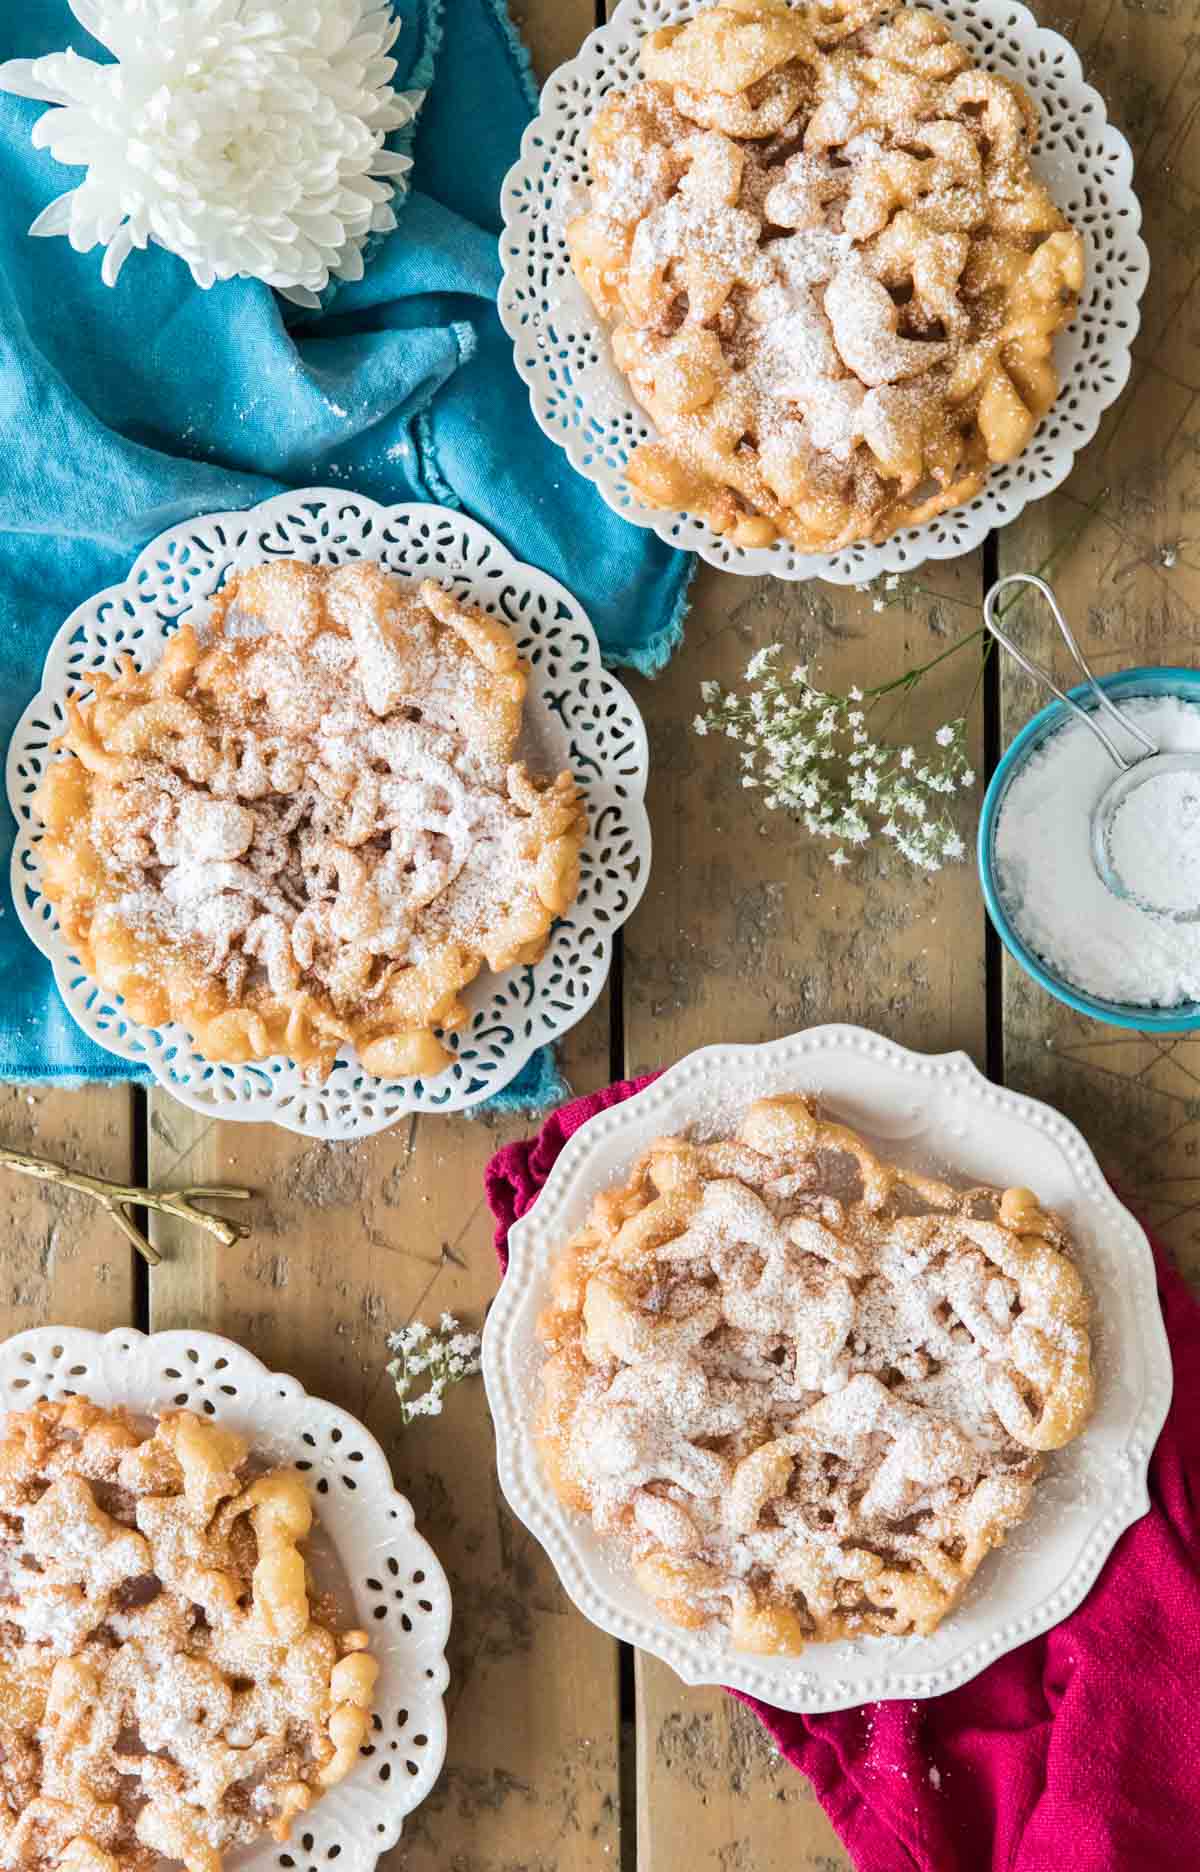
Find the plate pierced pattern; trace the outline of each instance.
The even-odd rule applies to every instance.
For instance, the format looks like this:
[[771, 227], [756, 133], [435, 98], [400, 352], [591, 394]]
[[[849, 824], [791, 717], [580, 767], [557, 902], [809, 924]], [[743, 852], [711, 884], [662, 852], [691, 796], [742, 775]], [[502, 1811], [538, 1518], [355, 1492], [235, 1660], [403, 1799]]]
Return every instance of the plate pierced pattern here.
[[[849, 1707], [874, 1699], [915, 1699], [939, 1694], [971, 1679], [991, 1661], [1065, 1618], [1082, 1600], [1122, 1531], [1148, 1510], [1147, 1467], [1172, 1394], [1170, 1356], [1157, 1298], [1153, 1261], [1143, 1230], [1117, 1201], [1080, 1133], [1047, 1105], [990, 1085], [963, 1054], [921, 1056], [857, 1027], [830, 1025], [760, 1046], [713, 1046], [690, 1055], [636, 1097], [591, 1119], [566, 1145], [535, 1205], [509, 1233], [510, 1267], [484, 1331], [484, 1374], [496, 1432], [498, 1474], [509, 1505], [546, 1549], [575, 1605], [602, 1629], [667, 1661], [686, 1683], [731, 1685], [781, 1708], [809, 1713]], [[725, 1635], [683, 1631], [660, 1616], [585, 1516], [567, 1512], [543, 1477], [533, 1434], [543, 1354], [534, 1334], [554, 1257], [587, 1215], [594, 1194], [627, 1176], [636, 1158], [654, 1139], [696, 1125], [703, 1131], [732, 1128], [749, 1102], [768, 1093], [798, 1090], [820, 1094], [835, 1113], [896, 1161], [974, 1182], [1027, 1184], [1067, 1220], [1093, 1301], [1092, 1338], [1097, 1380], [1096, 1414], [1075, 1442], [1052, 1456], [1029, 1519], [981, 1567], [959, 1608], [930, 1637], [878, 1637], [813, 1645], [797, 1658], [766, 1658], [731, 1649]]]
[[1011, 0], [929, 0], [982, 67], [1023, 83], [1040, 105], [1043, 127], [1034, 165], [1087, 246], [1088, 280], [1077, 318], [1054, 342], [1061, 392], [1021, 457], [993, 471], [977, 498], [920, 526], [902, 530], [880, 545], [856, 545], [834, 554], [804, 554], [785, 540], [757, 550], [731, 545], [700, 519], [646, 508], [626, 488], [622, 470], [636, 444], [652, 434], [651, 424], [612, 361], [608, 332], [570, 270], [564, 227], [583, 204], [587, 177], [586, 148], [591, 121], [606, 93], [637, 81], [639, 42], [648, 32], [695, 14], [698, 0], [622, 0], [610, 22], [587, 38], [579, 55], [552, 75], [503, 190], [502, 282], [498, 306], [538, 423], [619, 514], [728, 572], [853, 584], [970, 551], [1034, 500], [1058, 487], [1127, 380], [1149, 262], [1140, 234], [1140, 208], [1132, 189], [1132, 156], [1124, 137], [1108, 123], [1102, 98], [1084, 82], [1080, 61], [1069, 43]]
[[281, 1845], [268, 1839], [237, 1853], [238, 1872], [331, 1872], [371, 1872], [378, 1856], [399, 1840], [404, 1819], [430, 1792], [444, 1761], [447, 1728], [442, 1697], [449, 1677], [443, 1656], [451, 1618], [450, 1589], [437, 1558], [414, 1526], [413, 1509], [395, 1489], [384, 1451], [360, 1423], [341, 1408], [307, 1395], [297, 1380], [268, 1369], [234, 1342], [206, 1332], [165, 1332], [147, 1336], [126, 1328], [104, 1334], [71, 1327], [42, 1327], [18, 1334], [0, 1345], [0, 1410], [28, 1409], [38, 1400], [84, 1394], [103, 1406], [125, 1405], [146, 1415], [184, 1406], [244, 1433], [257, 1452], [305, 1471], [316, 1498], [317, 1525], [308, 1548], [318, 1587], [337, 1593], [345, 1619], [367, 1630], [379, 1668], [372, 1736], [357, 1767], [295, 1823], [291, 1840]]
[[[423, 503], [386, 507], [343, 490], [315, 489], [276, 497], [251, 510], [200, 517], [165, 532], [140, 554], [125, 582], [86, 600], [62, 626], [48, 652], [41, 688], [19, 722], [7, 755], [8, 796], [19, 827], [12, 860], [12, 896], [24, 928], [53, 965], [57, 986], [73, 1018], [100, 1046], [140, 1064], [185, 1105], [219, 1119], [271, 1121], [307, 1136], [339, 1138], [369, 1135], [416, 1111], [456, 1111], [475, 1105], [507, 1085], [535, 1049], [571, 1028], [599, 996], [607, 976], [614, 933], [633, 911], [649, 875], [650, 835], [644, 804], [648, 757], [644, 723], [626, 690], [603, 669], [590, 620], [562, 585], [510, 556], [495, 537], [461, 513]], [[65, 722], [64, 700], [88, 692], [87, 671], [116, 669], [122, 656], [149, 665], [185, 616], [195, 622], [230, 570], [273, 557], [294, 557], [323, 565], [373, 558], [398, 575], [433, 578], [510, 625], [531, 675], [521, 752], [551, 773], [570, 767], [587, 805], [588, 821], [577, 900], [553, 930], [542, 961], [495, 975], [485, 970], [464, 993], [470, 1019], [457, 1033], [441, 1035], [454, 1059], [438, 1076], [382, 1080], [365, 1073], [347, 1048], [324, 1086], [307, 1086], [293, 1063], [283, 1058], [238, 1067], [203, 1061], [178, 1023], [154, 1030], [127, 1019], [121, 1000], [84, 975], [41, 888], [38, 852], [41, 829], [31, 801]]]

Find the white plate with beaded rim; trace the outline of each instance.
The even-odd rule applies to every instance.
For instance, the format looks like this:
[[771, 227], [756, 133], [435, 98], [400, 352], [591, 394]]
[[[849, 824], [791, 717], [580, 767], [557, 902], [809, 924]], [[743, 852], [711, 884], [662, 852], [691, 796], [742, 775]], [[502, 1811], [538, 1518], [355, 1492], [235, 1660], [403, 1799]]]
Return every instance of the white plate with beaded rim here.
[[[1148, 1464], [1169, 1403], [1173, 1378], [1149, 1245], [1142, 1229], [1115, 1197], [1076, 1127], [1041, 1102], [993, 1086], [962, 1053], [923, 1056], [854, 1026], [827, 1025], [763, 1045], [717, 1045], [690, 1054], [635, 1097], [591, 1119], [567, 1142], [533, 1208], [509, 1232], [510, 1267], [484, 1330], [484, 1374], [495, 1427], [499, 1478], [510, 1506], [549, 1553], [566, 1591], [584, 1614], [608, 1633], [663, 1658], [686, 1683], [728, 1685], [783, 1709], [815, 1714], [881, 1699], [920, 1699], [966, 1683], [994, 1659], [1064, 1619], [1082, 1600], [1122, 1531], [1148, 1510]], [[720, 1633], [682, 1631], [656, 1613], [618, 1557], [583, 1515], [566, 1511], [541, 1473], [533, 1432], [542, 1354], [534, 1333], [551, 1263], [600, 1190], [624, 1179], [637, 1155], [655, 1138], [691, 1127], [700, 1132], [731, 1128], [754, 1097], [795, 1089], [820, 1095], [834, 1114], [872, 1139], [893, 1159], [971, 1183], [1027, 1184], [1067, 1221], [1092, 1295], [1097, 1402], [1093, 1419], [1075, 1442], [1052, 1457], [1029, 1519], [982, 1565], [959, 1608], [930, 1637], [874, 1638], [814, 1645], [797, 1658], [765, 1658], [734, 1650]]]
[[342, 1408], [306, 1394], [297, 1379], [270, 1371], [236, 1342], [204, 1331], [171, 1331], [145, 1335], [128, 1328], [103, 1333], [72, 1327], [44, 1326], [19, 1333], [0, 1344], [0, 1410], [28, 1409], [38, 1400], [84, 1395], [104, 1407], [123, 1405], [149, 1417], [170, 1408], [189, 1408], [246, 1435], [254, 1454], [304, 1470], [315, 1496], [316, 1521], [308, 1554], [319, 1588], [334, 1591], [345, 1626], [367, 1629], [379, 1668], [371, 1738], [358, 1765], [295, 1823], [291, 1840], [281, 1844], [268, 1839], [228, 1855], [239, 1872], [326, 1872], [334, 1860], [340, 1872], [371, 1872], [379, 1855], [399, 1841], [405, 1817], [428, 1795], [440, 1772], [447, 1747], [443, 1695], [449, 1679], [444, 1654], [451, 1618], [451, 1594], [442, 1566], [415, 1526], [411, 1505], [395, 1488], [385, 1453], [364, 1426]]
[[[551, 577], [514, 559], [493, 535], [461, 512], [426, 504], [383, 505], [347, 490], [314, 488], [276, 496], [248, 510], [199, 516], [163, 532], [138, 555], [125, 581], [83, 602], [62, 625], [48, 651], [40, 690], [25, 710], [7, 751], [8, 796], [18, 829], [12, 857], [11, 892], [22, 926], [52, 965], [57, 986], [71, 1016], [98, 1045], [142, 1066], [180, 1102], [212, 1118], [274, 1122], [298, 1134], [331, 1139], [370, 1135], [415, 1112], [459, 1111], [476, 1105], [508, 1085], [538, 1046], [559, 1038], [585, 1014], [605, 986], [614, 934], [635, 908], [649, 875], [650, 831], [644, 803], [649, 758], [644, 724], [627, 690], [603, 668], [593, 627], [574, 597]], [[589, 813], [579, 892], [569, 912], [554, 925], [543, 960], [496, 975], [485, 970], [464, 992], [470, 1019], [457, 1033], [441, 1035], [453, 1059], [437, 1076], [382, 1080], [362, 1071], [351, 1049], [344, 1049], [324, 1085], [306, 1085], [296, 1064], [281, 1057], [234, 1067], [204, 1061], [178, 1023], [153, 1029], [127, 1019], [120, 998], [103, 990], [82, 971], [41, 888], [38, 851], [41, 829], [31, 802], [65, 720], [64, 699], [86, 694], [88, 670], [113, 670], [124, 654], [144, 666], [157, 655], [181, 620], [202, 621], [206, 602], [234, 568], [285, 555], [327, 565], [368, 557], [400, 575], [431, 577], [510, 625], [530, 674], [521, 753], [548, 772], [571, 767]]]
[[1128, 378], [1150, 259], [1139, 234], [1141, 211], [1132, 186], [1133, 160], [1127, 141], [1107, 120], [1104, 102], [1087, 83], [1074, 48], [1014, 0], [928, 0], [983, 67], [1022, 82], [1040, 105], [1043, 129], [1033, 164], [1085, 242], [1089, 275], [1076, 320], [1054, 343], [1062, 389], [1021, 457], [993, 470], [976, 499], [876, 545], [861, 543], [832, 554], [806, 554], [785, 540], [760, 549], [738, 548], [696, 517], [644, 507], [625, 484], [624, 467], [635, 446], [654, 430], [612, 360], [609, 332], [570, 270], [564, 226], [585, 199], [587, 133], [605, 93], [635, 81], [640, 41], [651, 31], [694, 15], [699, 0], [622, 0], [609, 22], [587, 37], [579, 54], [552, 75], [503, 187], [502, 281], [498, 306], [539, 425], [621, 516], [730, 573], [858, 584], [884, 573], [911, 572], [928, 560], [960, 556], [1061, 484]]

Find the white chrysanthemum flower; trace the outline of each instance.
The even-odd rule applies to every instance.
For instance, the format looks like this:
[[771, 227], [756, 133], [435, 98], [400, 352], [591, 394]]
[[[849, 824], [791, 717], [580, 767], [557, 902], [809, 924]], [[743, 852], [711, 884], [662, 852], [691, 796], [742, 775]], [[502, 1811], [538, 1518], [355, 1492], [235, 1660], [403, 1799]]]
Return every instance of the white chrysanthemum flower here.
[[64, 164], [87, 166], [81, 184], [53, 200], [32, 223], [31, 235], [67, 235], [77, 252], [104, 246], [102, 277], [111, 286], [132, 249], [154, 242], [183, 258], [200, 287], [237, 276], [261, 279], [298, 304], [313, 306], [331, 278], [359, 279], [367, 237], [397, 225], [390, 202], [412, 160], [383, 146], [387, 134], [412, 120], [424, 94], [394, 92], [395, 61], [386, 55], [400, 30], [388, 0], [69, 0], [79, 22], [115, 55], [103, 65], [68, 51], [0, 65], [0, 88], [64, 108], [45, 112], [34, 127], [33, 142]]

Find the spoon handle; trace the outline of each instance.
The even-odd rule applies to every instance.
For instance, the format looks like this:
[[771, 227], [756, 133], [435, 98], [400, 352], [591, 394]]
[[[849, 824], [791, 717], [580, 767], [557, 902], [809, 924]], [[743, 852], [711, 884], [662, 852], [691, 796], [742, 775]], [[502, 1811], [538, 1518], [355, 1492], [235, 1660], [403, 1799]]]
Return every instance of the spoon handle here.
[[1000, 626], [996, 612], [996, 601], [1007, 588], [1018, 585], [1031, 586], [1044, 597], [1076, 666], [1089, 685], [1099, 706], [1151, 755], [1159, 752], [1158, 745], [1120, 709], [1111, 700], [1096, 678], [1083, 654], [1050, 586], [1034, 573], [1012, 573], [995, 582], [987, 593], [984, 604], [984, 622], [989, 632], [1026, 672], [1046, 688], [1077, 716], [1102, 745], [1116, 765], [1124, 772], [1135, 764], [1123, 754], [1090, 710], [1085, 709], [1060, 687], [1046, 670], [1029, 658]]

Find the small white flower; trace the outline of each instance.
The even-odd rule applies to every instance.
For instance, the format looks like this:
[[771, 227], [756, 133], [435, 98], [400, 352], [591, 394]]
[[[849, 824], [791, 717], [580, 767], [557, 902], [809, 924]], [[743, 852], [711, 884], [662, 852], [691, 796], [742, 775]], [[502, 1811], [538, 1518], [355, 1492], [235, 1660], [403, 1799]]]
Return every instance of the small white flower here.
[[900, 580], [898, 575], [893, 573], [888, 575], [885, 579], [885, 589], [889, 591], [894, 591], [898, 589], [900, 584]]
[[704, 717], [698, 714], [694, 717], [693, 724], [693, 731], [698, 736], [703, 737], [708, 734], [708, 724]]
[[847, 867], [850, 861], [843, 849], [840, 848], [829, 854], [829, 863], [839, 870]]
[[778, 653], [779, 645], [771, 644], [762, 648], [753, 655], [746, 666], [746, 676], [748, 680], [753, 681], [766, 673], [774, 656]]
[[[452, 1385], [477, 1374], [481, 1368], [481, 1340], [477, 1333], [462, 1331], [458, 1319], [444, 1311], [435, 1330], [416, 1320], [389, 1336], [388, 1345], [401, 1356], [385, 1368], [393, 1379], [400, 1403], [402, 1423], [408, 1424], [419, 1416], [440, 1414], [444, 1393]], [[417, 1397], [412, 1396], [414, 1379], [425, 1374], [429, 1376], [427, 1386]]]
[[876, 597], [873, 599], [872, 606], [873, 611], [879, 613], [883, 612], [886, 608], [885, 601], [882, 597]]
[[65, 164], [86, 166], [83, 180], [44, 208], [29, 230], [36, 235], [68, 235], [75, 250], [105, 247], [101, 278], [111, 287], [131, 251], [155, 243], [183, 258], [201, 288], [235, 277], [259, 278], [302, 306], [315, 307], [330, 278], [360, 279], [367, 237], [397, 226], [390, 202], [412, 160], [385, 147], [386, 135], [414, 119], [423, 94], [394, 92], [395, 61], [387, 56], [400, 28], [386, 0], [207, 0], [191, 6], [154, 0], [71, 0], [79, 21], [114, 54], [114, 62], [98, 63], [69, 51], [0, 65], [0, 88], [66, 108], [42, 115], [32, 140]]
[[700, 689], [702, 700], [710, 704], [719, 701], [721, 694], [721, 688], [718, 682], [712, 679], [701, 682]]
[[[877, 742], [867, 729], [864, 691], [855, 684], [844, 693], [826, 693], [809, 684], [807, 666], [797, 666], [786, 688], [768, 667], [774, 646], [757, 653], [749, 667], [760, 683], [742, 697], [723, 692], [719, 711], [695, 722], [699, 733], [716, 728], [746, 747], [738, 761], [740, 785], [747, 790], [762, 789], [765, 807], [792, 812], [808, 832], [836, 846], [835, 868], [848, 863], [847, 847], [864, 847], [874, 835], [889, 839], [911, 863], [935, 871], [944, 858], [961, 858], [966, 846], [944, 814], [940, 800], [974, 779], [963, 763], [962, 720], [943, 725], [934, 744], [945, 752], [919, 763], [915, 747]], [[905, 689], [912, 683], [903, 677], [889, 687]]]

